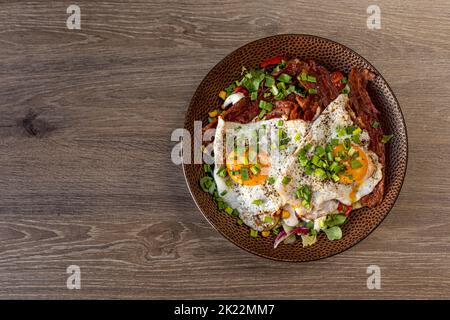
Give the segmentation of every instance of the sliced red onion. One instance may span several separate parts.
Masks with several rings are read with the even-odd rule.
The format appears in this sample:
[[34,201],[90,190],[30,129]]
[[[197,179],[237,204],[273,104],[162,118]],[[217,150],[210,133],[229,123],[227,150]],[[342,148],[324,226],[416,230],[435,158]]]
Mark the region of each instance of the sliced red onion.
[[274,249],[276,249],[279,244],[287,237],[287,233],[283,230],[282,229],[276,238],[274,244]]
[[240,92],[236,92],[227,97],[225,101],[224,102],[224,107],[226,107],[231,104],[231,105],[236,103],[240,100],[246,96],[244,94]]

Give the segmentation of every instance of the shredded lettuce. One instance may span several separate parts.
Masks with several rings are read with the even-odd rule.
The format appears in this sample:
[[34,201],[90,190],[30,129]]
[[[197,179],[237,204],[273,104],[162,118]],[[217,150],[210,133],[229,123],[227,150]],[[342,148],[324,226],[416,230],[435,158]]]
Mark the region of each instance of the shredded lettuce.
[[305,235],[301,234],[302,242],[303,247],[305,247],[313,245],[317,240],[317,235]]
[[330,227],[339,226],[343,224],[346,220],[346,216],[342,214],[331,214],[333,215],[328,215],[324,223],[326,225],[324,226]]
[[329,240],[338,240],[342,238],[342,232],[341,228],[337,226],[333,226],[333,227],[326,229],[323,230]]

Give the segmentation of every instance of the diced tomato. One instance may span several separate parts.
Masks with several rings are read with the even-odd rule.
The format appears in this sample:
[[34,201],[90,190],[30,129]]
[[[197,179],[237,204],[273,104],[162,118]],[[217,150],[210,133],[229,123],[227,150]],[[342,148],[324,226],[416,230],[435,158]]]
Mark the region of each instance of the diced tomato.
[[261,68],[265,68],[270,65],[275,65],[281,63],[281,61],[285,61],[289,60],[285,57],[283,56],[276,56],[265,60],[260,63]]
[[351,206],[347,206],[340,202],[339,201],[338,208],[337,207],[338,211],[338,212],[343,213],[344,213],[345,216],[348,216],[353,209],[353,207]]
[[298,227],[295,231],[297,235],[304,234],[304,235],[308,235],[310,231],[308,228],[304,227]]
[[234,92],[240,92],[244,94],[244,95],[248,95],[248,90],[241,86],[237,86],[234,90]]
[[345,216],[349,216],[349,215],[353,208],[352,206],[347,206],[345,211],[344,214]]

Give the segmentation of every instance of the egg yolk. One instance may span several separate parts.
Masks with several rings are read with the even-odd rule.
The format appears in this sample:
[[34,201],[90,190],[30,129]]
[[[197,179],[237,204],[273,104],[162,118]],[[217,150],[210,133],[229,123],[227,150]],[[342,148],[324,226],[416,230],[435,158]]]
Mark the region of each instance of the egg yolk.
[[[356,145],[350,145],[357,153],[357,157],[351,157],[348,159],[341,160],[341,164],[345,165],[345,170],[338,174],[341,183],[348,184],[354,184],[354,185],[349,195],[351,201],[356,203],[356,194],[360,185],[362,184],[366,176],[369,169],[369,162],[368,158],[366,154],[361,148]],[[333,149],[333,157],[339,156],[340,151],[344,151],[347,155],[347,152],[342,144],[340,144]],[[352,160],[357,160],[358,166],[352,166]]]
[[[256,157],[257,161],[254,159],[249,158],[249,156],[252,152],[247,150],[239,155],[236,151],[231,152],[227,157],[226,165],[228,174],[234,181],[242,185],[251,186],[259,185],[264,183],[268,176],[267,174],[270,167],[269,158],[266,152],[258,152]],[[242,173],[243,169],[248,172],[247,176]]]

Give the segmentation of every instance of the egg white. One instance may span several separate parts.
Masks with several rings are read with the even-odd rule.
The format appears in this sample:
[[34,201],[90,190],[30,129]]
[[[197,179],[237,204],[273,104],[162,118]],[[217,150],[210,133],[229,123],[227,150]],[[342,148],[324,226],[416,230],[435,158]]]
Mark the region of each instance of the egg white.
[[[253,186],[248,186],[239,184],[232,180],[231,185],[227,186],[226,181],[231,178],[227,177],[224,178],[218,175],[218,170],[225,165],[226,158],[230,149],[226,147],[230,140],[244,138],[251,141],[253,132],[259,129],[260,145],[259,143],[260,150],[265,150],[269,157],[270,167],[267,173],[268,176],[278,180],[285,166],[287,161],[294,152],[305,137],[309,126],[308,123],[302,120],[288,120],[273,119],[243,124],[225,121],[221,118],[219,118],[214,141],[214,158],[215,166],[213,175],[217,186],[218,193],[221,194],[226,190],[226,194],[222,196],[229,206],[238,210],[240,218],[249,226],[254,229],[260,231],[267,229],[272,224],[264,222],[266,216],[271,216],[281,208],[284,204],[284,199],[280,197],[274,186],[269,184],[267,180],[262,184]],[[285,149],[282,150],[273,142],[278,141],[278,128],[282,128],[289,139]],[[256,198],[264,202],[260,205],[256,205],[252,203]]]
[[[284,202],[289,204],[296,208],[298,214],[310,219],[314,219],[337,211],[338,201],[346,205],[351,205],[355,202],[359,201],[363,196],[370,194],[378,183],[382,178],[382,165],[379,163],[377,155],[367,149],[370,139],[368,133],[363,130],[360,135],[361,142],[358,146],[365,152],[369,161],[370,168],[366,176],[358,187],[353,200],[350,195],[354,186],[332,181],[323,181],[313,175],[309,175],[304,172],[304,168],[299,164],[297,156],[299,151],[308,143],[314,146],[325,145],[331,142],[331,139],[337,138],[342,142],[348,135],[339,137],[337,133],[340,128],[344,128],[354,124],[352,120],[351,111],[348,105],[348,95],[339,95],[323,112],[311,125],[305,139],[303,139],[297,150],[288,160],[282,171],[281,176],[288,176],[292,179],[287,185],[283,184],[281,178],[276,181],[275,188],[284,200]],[[304,185],[308,185],[312,192],[311,203],[311,209],[306,209],[301,204],[301,199],[297,199],[296,194],[296,188]]]

